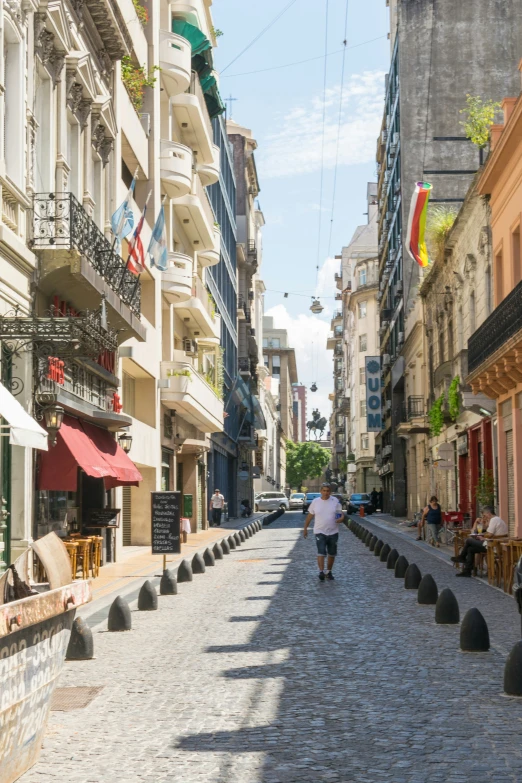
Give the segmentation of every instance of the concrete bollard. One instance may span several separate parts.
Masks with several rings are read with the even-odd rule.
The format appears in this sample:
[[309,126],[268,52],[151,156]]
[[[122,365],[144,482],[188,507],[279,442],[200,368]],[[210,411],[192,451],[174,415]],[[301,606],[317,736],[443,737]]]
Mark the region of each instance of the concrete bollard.
[[110,608],[108,618],[108,630],[112,632],[125,631],[130,631],[132,626],[131,615],[130,609],[128,603],[119,595],[113,602]]
[[203,559],[205,567],[206,566],[214,566],[215,564],[215,558],[212,552],[208,547],[203,554]]
[[242,542],[241,538],[238,532],[234,532],[233,537],[235,541],[237,547],[241,546]]
[[504,670],[504,691],[507,695],[516,696],[522,696],[522,640],[515,644],[507,658]]
[[243,530],[244,534],[245,534],[246,538],[250,538],[252,536],[252,532],[251,531],[250,526],[246,526]]
[[422,580],[422,576],[420,571],[416,564],[410,564],[407,569],[405,575],[404,581],[404,585],[405,589],[414,590],[418,590],[420,584]]
[[435,622],[439,624],[458,624],[460,619],[460,614],[458,602],[453,592],[448,588],[444,588],[440,594],[437,601],[435,611]]
[[476,652],[487,652],[490,648],[490,642],[488,626],[481,612],[476,608],[472,608],[467,611],[463,619],[460,630],[460,648],[463,651]]
[[386,562],[390,553],[391,549],[390,545],[388,543],[384,543],[384,544],[380,552],[380,554],[379,558],[381,562]]
[[386,563],[387,561],[387,569],[395,569],[395,566],[397,561],[399,557],[399,553],[396,549],[392,549],[389,554]]
[[68,645],[66,655],[66,660],[89,660],[94,657],[93,640],[93,635],[91,630],[83,618],[79,617],[74,620]]
[[380,556],[380,554],[384,545],[383,541],[379,539],[376,543],[373,551],[375,556]]
[[143,583],[138,596],[138,611],[153,611],[158,609],[158,601],[157,594],[155,589],[149,580],[148,580]]
[[235,539],[232,535],[227,539],[229,546],[230,550],[235,550],[237,547]]
[[193,580],[193,576],[192,569],[190,565],[186,560],[182,560],[178,568],[177,573],[177,583],[190,582]]
[[409,565],[408,561],[405,556],[400,555],[397,560],[395,566],[394,574],[395,578],[404,579]]
[[369,530],[365,530],[363,534],[362,540],[363,544],[367,546],[369,543],[371,539],[372,535],[370,531]]
[[245,542],[247,537],[246,536],[245,532],[241,529],[240,529],[237,534],[239,536],[241,543]]
[[216,542],[214,545],[212,550],[215,560],[222,560],[223,558],[223,550],[219,543]]
[[230,547],[229,543],[227,539],[223,539],[219,545],[224,555],[229,555],[230,553]]
[[370,540],[369,543],[369,550],[373,553],[378,540],[376,536],[374,535],[373,535]]
[[177,590],[177,582],[176,577],[174,573],[167,569],[163,571],[163,573],[160,582],[160,595],[176,595],[178,591]]
[[196,553],[192,560],[192,574],[201,574],[205,573],[205,563],[203,558],[200,553]]
[[438,595],[438,589],[435,581],[429,573],[423,576],[418,588],[418,603],[422,605],[434,605],[437,603]]

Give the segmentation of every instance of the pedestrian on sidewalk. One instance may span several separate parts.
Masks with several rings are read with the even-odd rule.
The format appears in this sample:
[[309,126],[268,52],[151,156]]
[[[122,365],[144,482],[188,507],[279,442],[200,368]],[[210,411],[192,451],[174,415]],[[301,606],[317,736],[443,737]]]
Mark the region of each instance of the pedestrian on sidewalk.
[[[420,524],[420,529],[426,522],[430,536],[430,542],[434,546],[440,547],[439,538],[439,533],[442,526],[442,514],[441,507],[436,496],[431,496],[429,503],[424,509]],[[419,530],[419,536],[417,540],[421,538]]]
[[[303,534],[307,539],[309,523],[314,519],[314,531],[318,552],[317,561],[319,569],[319,578],[321,582],[334,579],[332,571],[337,551],[339,531],[339,526],[343,521],[345,516],[338,498],[331,497],[331,485],[325,482],[321,487],[321,496],[311,502],[305,522]],[[325,570],[325,559],[327,555],[327,566]]]
[[373,488],[370,494],[371,503],[373,507],[373,511],[376,512],[378,508],[378,500],[379,494],[375,488]]
[[459,555],[451,558],[453,562],[464,564],[464,568],[455,575],[458,577],[471,577],[476,554],[485,554],[487,549],[488,543],[487,539],[505,536],[508,534],[508,526],[499,516],[495,515],[493,507],[489,506],[485,506],[483,510],[483,517],[487,524],[487,530],[481,535],[474,535],[467,538]]
[[219,489],[215,489],[214,493],[211,498],[210,502],[211,522],[211,526],[221,526],[221,516],[222,512],[225,502],[224,496],[221,494]]
[[382,512],[384,512],[383,501],[383,491],[381,488],[378,493],[378,498],[377,503],[378,509]]

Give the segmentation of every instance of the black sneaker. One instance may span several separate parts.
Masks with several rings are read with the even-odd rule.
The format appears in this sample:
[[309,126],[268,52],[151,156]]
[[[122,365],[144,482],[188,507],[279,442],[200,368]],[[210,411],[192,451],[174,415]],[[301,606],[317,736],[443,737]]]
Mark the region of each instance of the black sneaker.
[[321,571],[318,576],[320,581],[323,582],[325,581],[326,577],[323,571]]
[[331,571],[329,571],[326,577],[329,581],[333,581],[334,579],[334,577]]
[[464,570],[459,572],[456,575],[456,577],[464,577],[471,578],[472,574],[470,571]]

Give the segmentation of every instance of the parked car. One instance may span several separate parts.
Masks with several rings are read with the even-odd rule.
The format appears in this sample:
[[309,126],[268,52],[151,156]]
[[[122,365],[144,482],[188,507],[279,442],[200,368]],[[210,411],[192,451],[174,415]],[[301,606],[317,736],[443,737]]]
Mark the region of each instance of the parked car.
[[365,493],[358,493],[354,494],[351,494],[348,503],[348,513],[353,514],[359,513],[360,507],[363,506],[366,514],[372,514],[375,510],[371,501],[370,495]]
[[303,508],[302,506],[303,513],[306,513],[312,501],[316,498],[321,496],[320,493],[314,492],[310,493],[306,493],[303,503]]
[[286,510],[290,508],[289,500],[283,492],[261,492],[255,499],[255,511],[272,511],[280,508]]
[[289,500],[290,509],[302,509],[305,496],[304,493],[292,493]]

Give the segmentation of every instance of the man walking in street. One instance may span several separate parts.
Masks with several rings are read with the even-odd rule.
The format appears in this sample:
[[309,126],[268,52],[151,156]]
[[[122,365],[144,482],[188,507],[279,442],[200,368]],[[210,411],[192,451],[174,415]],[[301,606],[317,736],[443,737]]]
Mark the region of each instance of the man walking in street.
[[487,549],[488,544],[487,539],[505,536],[508,534],[508,526],[500,517],[496,516],[493,508],[489,506],[485,506],[483,510],[483,517],[487,524],[487,531],[481,535],[474,535],[467,538],[459,555],[451,558],[453,562],[464,564],[463,570],[456,574],[457,577],[471,577],[476,554],[485,554]]
[[211,498],[210,503],[211,521],[210,525],[219,527],[221,524],[221,516],[225,501],[224,496],[221,494],[219,489],[215,489],[215,491]]
[[[309,507],[308,514],[305,521],[303,534],[306,539],[309,525],[314,517],[314,531],[318,552],[317,561],[319,569],[319,578],[321,582],[334,579],[332,571],[336,555],[339,532],[339,525],[344,521],[344,514],[340,503],[337,498],[331,496],[331,486],[326,483],[321,486],[321,496],[313,500]],[[325,571],[325,559],[327,555],[327,566]]]

